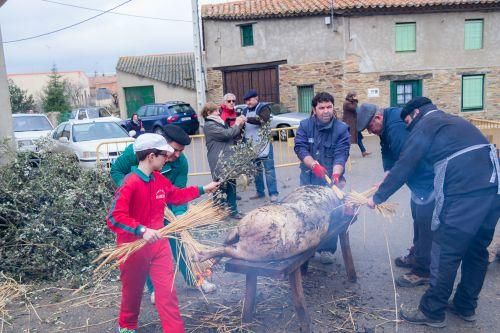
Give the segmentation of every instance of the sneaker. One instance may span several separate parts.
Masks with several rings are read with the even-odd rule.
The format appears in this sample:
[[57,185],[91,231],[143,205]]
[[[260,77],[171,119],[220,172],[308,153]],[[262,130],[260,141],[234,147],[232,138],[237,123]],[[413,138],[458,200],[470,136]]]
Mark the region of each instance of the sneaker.
[[209,294],[207,293],[212,293],[216,291],[217,290],[217,286],[214,284],[205,279],[200,286],[203,292]]
[[136,330],[126,328],[122,328],[118,327],[118,333],[136,333]]
[[421,310],[417,309],[409,311],[401,309],[399,313],[401,318],[410,323],[420,325],[425,325],[436,328],[442,328],[446,327],[446,318],[439,320],[432,319],[426,316]]
[[251,200],[254,200],[264,198],[265,196],[266,195],[262,195],[256,194],[248,198]]
[[155,292],[153,291],[150,296],[150,300],[151,304],[153,304],[154,306],[155,302]]
[[371,155],[371,153],[369,152],[363,152],[362,155],[362,157],[365,157]]
[[396,283],[399,287],[405,287],[409,288],[427,284],[429,283],[429,277],[423,277],[411,272],[399,276],[395,281]]
[[320,253],[320,262],[325,265],[332,264],[334,263],[334,257],[332,253],[325,251],[324,251]]
[[230,215],[231,218],[239,220],[243,218],[245,216],[242,213],[238,212],[235,213]]
[[469,322],[473,322],[477,320],[477,317],[474,311],[473,311],[470,313],[466,313],[461,311],[457,308],[456,307],[453,302],[450,302],[448,305],[448,310],[453,314],[457,316],[463,320]]
[[407,251],[409,251],[408,255],[404,256],[401,256],[395,259],[395,262],[396,266],[406,268],[412,268],[415,263],[414,247],[413,246]]
[[270,201],[271,203],[275,203],[278,202],[278,196],[276,195],[271,195],[270,197]]

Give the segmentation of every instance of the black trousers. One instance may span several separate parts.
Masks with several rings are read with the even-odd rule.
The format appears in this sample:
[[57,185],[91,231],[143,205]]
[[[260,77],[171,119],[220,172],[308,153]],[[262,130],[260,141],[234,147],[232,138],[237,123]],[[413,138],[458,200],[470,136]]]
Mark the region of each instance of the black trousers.
[[413,243],[414,247],[415,263],[412,268],[412,273],[425,277],[428,277],[430,273],[431,251],[432,243],[432,235],[431,226],[432,218],[435,202],[433,201],[424,205],[418,205],[412,199],[411,204],[411,210],[414,223],[414,234]]
[[474,314],[477,302],[486,275],[488,264],[488,253],[487,248],[492,240],[495,228],[500,216],[500,201],[495,189],[495,193],[484,194],[466,197],[445,198],[444,206],[440,217],[441,225],[434,233],[431,254],[431,273],[430,286],[421,299],[419,308],[427,316],[433,319],[441,320],[445,318],[445,311],[452,292],[458,268],[462,265],[460,282],[457,287],[453,301],[456,308],[465,314]]

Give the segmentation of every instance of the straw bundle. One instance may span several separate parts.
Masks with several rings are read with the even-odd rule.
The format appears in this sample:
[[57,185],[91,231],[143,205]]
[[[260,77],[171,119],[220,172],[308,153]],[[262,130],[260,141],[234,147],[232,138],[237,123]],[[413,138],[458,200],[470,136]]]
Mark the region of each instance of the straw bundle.
[[[378,188],[374,187],[361,193],[355,191],[351,191],[347,196],[346,203],[355,206],[361,206],[367,204],[369,198],[373,196]],[[396,205],[393,203],[384,203],[375,206],[376,212],[386,218],[390,218],[391,216],[395,215],[396,209]]]
[[7,317],[7,312],[5,309],[8,303],[16,298],[26,294],[27,291],[25,286],[19,284],[13,279],[7,277],[1,272],[1,279],[5,281],[0,283],[0,319]]
[[[163,238],[175,237],[175,234],[190,230],[199,227],[221,223],[228,215],[228,210],[220,205],[215,204],[209,199],[191,205],[189,210],[184,214],[175,218],[172,222],[159,230]],[[112,262],[111,268],[116,268],[122,263],[126,261],[129,256],[141,248],[146,244],[145,240],[141,239],[136,241],[119,245],[106,249],[102,250],[101,254],[92,262],[96,263],[102,261],[93,272],[96,273],[106,265]],[[172,219],[171,212],[167,209],[166,219]]]
[[333,183],[331,179],[328,175],[325,175],[325,179],[330,186],[331,184],[331,187],[335,194],[339,200],[343,200],[345,196],[344,192],[342,191],[334,184]]

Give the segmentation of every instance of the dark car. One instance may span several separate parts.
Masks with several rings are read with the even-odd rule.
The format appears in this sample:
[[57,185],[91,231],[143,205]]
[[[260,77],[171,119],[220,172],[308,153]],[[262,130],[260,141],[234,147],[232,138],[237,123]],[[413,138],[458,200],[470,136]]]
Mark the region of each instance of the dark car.
[[196,113],[189,103],[178,101],[168,101],[170,102],[151,104],[142,106],[137,112],[138,116],[142,120],[142,124],[146,132],[151,133],[164,134],[164,126],[168,124],[173,124],[182,128],[187,134],[192,135],[197,133],[199,128],[199,121]]

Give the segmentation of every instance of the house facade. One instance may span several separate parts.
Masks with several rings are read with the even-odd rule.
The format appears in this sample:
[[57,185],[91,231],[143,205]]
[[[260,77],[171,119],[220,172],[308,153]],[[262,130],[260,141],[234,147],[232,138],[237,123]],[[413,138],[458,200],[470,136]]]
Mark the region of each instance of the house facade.
[[120,57],[116,69],[118,99],[120,110],[120,116],[124,119],[128,118],[142,106],[147,104],[156,103],[163,103],[169,101],[181,101],[189,103],[194,108],[196,108],[197,102],[196,96],[194,64],[194,54],[190,53],[184,53],[180,54],[173,54],[153,55]]
[[337,110],[341,109],[342,102],[348,91],[355,90],[361,102],[374,103],[382,107],[403,105],[412,97],[423,95],[430,97],[437,105],[448,112],[460,114],[478,114],[488,117],[500,117],[500,38],[500,2],[492,0],[423,0],[419,1],[403,0],[334,1],[326,0],[304,1],[247,0],[202,6],[202,11],[208,100],[220,101],[225,92],[235,92],[239,103],[245,90],[256,87],[262,100],[278,102],[295,111],[310,112],[310,102],[315,92],[326,91],[334,94]]
[[97,76],[97,72],[93,77],[89,77],[90,91],[90,95],[92,102],[95,106],[99,106],[103,107],[111,105],[118,106],[115,103],[115,96],[117,99],[117,82],[116,75],[104,75],[106,74],[98,75]]

